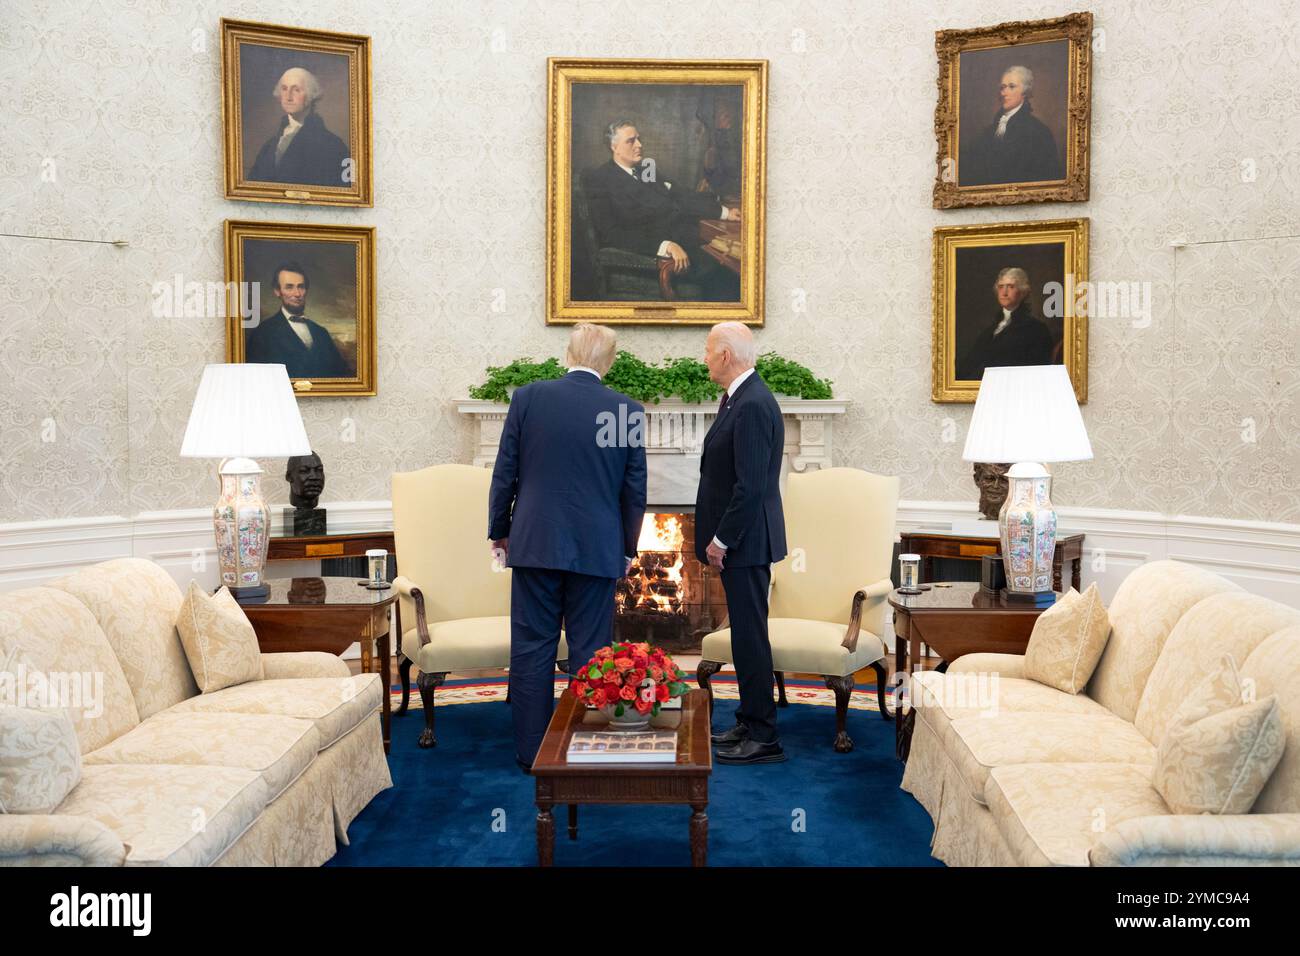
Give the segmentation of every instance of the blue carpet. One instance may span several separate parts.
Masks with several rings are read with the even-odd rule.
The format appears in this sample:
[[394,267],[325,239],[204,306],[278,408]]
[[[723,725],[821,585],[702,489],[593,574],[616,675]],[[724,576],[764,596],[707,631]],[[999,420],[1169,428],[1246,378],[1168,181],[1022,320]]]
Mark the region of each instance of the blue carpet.
[[[789,759],[785,763],[750,767],[715,765],[710,783],[708,863],[712,866],[940,866],[928,853],[932,824],[925,810],[899,786],[902,768],[894,756],[894,725],[873,712],[849,711],[847,726],[856,748],[846,755],[833,752],[834,712],[830,707],[793,704],[779,711],[778,724]],[[329,866],[530,866],[536,864],[534,781],[514,765],[509,705],[501,702],[450,705],[437,709],[438,747],[421,751],[415,743],[423,722],[417,702],[407,715],[393,719],[390,765],[395,787],[378,795],[349,827],[350,846],[341,847]],[[555,865],[689,865],[688,807],[610,806],[585,805],[580,807],[578,840],[568,840],[566,808],[557,806]],[[715,728],[732,725],[737,702],[718,700],[714,711]]]

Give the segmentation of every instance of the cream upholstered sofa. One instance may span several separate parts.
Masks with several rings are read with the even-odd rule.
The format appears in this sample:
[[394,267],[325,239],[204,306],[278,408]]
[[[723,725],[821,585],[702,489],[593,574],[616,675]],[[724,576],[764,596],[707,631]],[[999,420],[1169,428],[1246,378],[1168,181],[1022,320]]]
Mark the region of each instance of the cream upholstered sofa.
[[69,707],[82,758],[81,780],[50,814],[0,813],[0,865],[319,865],[332,856],[351,822],[376,794],[391,786],[378,715],[383,687],[378,674],[351,676],[346,664],[329,653],[263,654],[264,679],[200,695],[174,624],[183,597],[165,569],[142,559],[119,559],[89,567],[46,586],[0,594],[0,668],[34,688],[33,674],[55,682],[62,675],[91,675],[79,706]]
[[[917,706],[911,749],[902,784],[927,809],[935,823],[932,854],[950,865],[1300,865],[1300,611],[1249,593],[1217,575],[1176,561],[1156,561],[1137,568],[1125,579],[1108,608],[1112,634],[1084,693],[1070,695],[1022,677],[1023,656],[975,653],[955,660],[946,672],[913,675],[910,696]],[[1172,814],[1151,783],[1157,748],[1178,707],[1225,653],[1235,657],[1242,679],[1254,681],[1256,697],[1278,696],[1287,738],[1283,758],[1247,815]]]

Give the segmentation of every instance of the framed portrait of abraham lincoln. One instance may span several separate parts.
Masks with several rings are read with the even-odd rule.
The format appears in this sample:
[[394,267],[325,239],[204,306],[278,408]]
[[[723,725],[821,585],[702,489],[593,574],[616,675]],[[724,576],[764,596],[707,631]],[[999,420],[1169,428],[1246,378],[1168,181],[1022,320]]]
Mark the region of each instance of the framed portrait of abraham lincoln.
[[223,19],[221,72],[226,199],[353,206],[372,206],[370,37]]
[[939,31],[935,34],[939,68],[936,116],[937,165],[932,204],[938,208],[1054,201],[1085,201],[1089,195],[1089,156],[1093,22],[1091,13],[1084,12],[1050,20],[1014,22],[976,29]]
[[1086,402],[1088,383],[1088,219],[1066,219],[935,228],[933,257],[932,401],[975,403],[985,369],[992,367],[1065,364],[1079,402]]
[[548,62],[547,323],[595,321],[607,324],[709,324],[729,320],[763,324],[765,151],[767,61],[590,60],[551,58]]
[[226,281],[237,306],[228,308],[226,362],[284,364],[296,393],[301,396],[370,396],[376,394],[375,229],[370,227],[227,220],[225,224]]

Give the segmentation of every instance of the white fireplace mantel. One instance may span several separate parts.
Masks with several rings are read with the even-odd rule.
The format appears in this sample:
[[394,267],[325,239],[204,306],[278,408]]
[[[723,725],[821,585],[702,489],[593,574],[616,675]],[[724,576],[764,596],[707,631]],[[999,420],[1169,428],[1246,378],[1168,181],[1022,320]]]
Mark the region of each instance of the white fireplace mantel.
[[[648,499],[651,506],[690,505],[694,503],[702,441],[718,411],[715,403],[688,403],[678,400],[666,400],[656,404],[647,404],[646,446],[648,462]],[[833,463],[833,428],[836,417],[846,412],[850,402],[842,399],[811,400],[777,397],[785,422],[785,459],[782,470],[782,480],[792,470],[799,473],[831,467]],[[490,467],[495,461],[508,405],[482,400],[463,399],[456,402],[457,412],[474,418],[478,428],[474,466]]]

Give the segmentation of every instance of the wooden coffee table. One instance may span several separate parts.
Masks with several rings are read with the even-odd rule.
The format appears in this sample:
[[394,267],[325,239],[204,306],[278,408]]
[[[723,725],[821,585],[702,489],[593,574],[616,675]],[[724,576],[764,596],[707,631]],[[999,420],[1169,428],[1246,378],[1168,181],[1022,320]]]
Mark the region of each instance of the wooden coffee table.
[[589,709],[567,690],[560,697],[531,771],[536,782],[538,858],[541,866],[553,865],[555,825],[552,809],[556,804],[568,804],[568,839],[577,840],[577,808],[579,804],[685,804],[690,806],[689,831],[692,866],[706,866],[708,823],[706,811],[712,760],[707,692],[697,689],[687,693],[680,710],[663,710],[652,722],[652,729],[677,729],[677,754],[675,763],[645,764],[567,764],[566,756],[571,736],[577,730],[602,730],[606,722],[603,716]]

